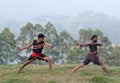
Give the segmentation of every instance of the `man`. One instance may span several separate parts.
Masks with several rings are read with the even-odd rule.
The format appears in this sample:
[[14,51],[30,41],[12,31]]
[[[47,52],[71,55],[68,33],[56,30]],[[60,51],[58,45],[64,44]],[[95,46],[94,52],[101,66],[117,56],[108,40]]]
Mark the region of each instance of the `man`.
[[97,42],[98,40],[98,36],[97,35],[93,35],[91,38],[91,41],[89,43],[85,44],[77,44],[77,46],[82,47],[84,47],[89,46],[90,50],[90,51],[83,62],[77,66],[72,70],[72,73],[75,72],[82,67],[89,64],[90,62],[94,62],[93,63],[101,66],[104,71],[108,74],[108,70],[107,69],[100,59],[99,58],[97,54],[97,46],[101,46],[103,45]]
[[51,59],[47,56],[43,54],[42,55],[42,50],[44,46],[46,46],[51,49],[53,47],[49,44],[44,42],[44,37],[46,37],[42,34],[40,34],[39,33],[38,38],[37,40],[33,40],[32,42],[25,46],[21,48],[18,49],[21,51],[25,49],[30,48],[32,45],[33,47],[32,51],[33,49],[33,51],[31,55],[26,61],[23,65],[19,70],[17,73],[18,73],[26,66],[33,61],[37,59],[46,61],[47,62],[49,66],[49,69],[51,72],[52,68],[52,63]]

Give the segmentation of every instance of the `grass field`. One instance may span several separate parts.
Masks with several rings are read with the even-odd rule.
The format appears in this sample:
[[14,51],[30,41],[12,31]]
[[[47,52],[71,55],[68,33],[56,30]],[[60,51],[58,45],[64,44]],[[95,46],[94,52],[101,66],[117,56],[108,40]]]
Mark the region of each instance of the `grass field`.
[[110,75],[106,75],[101,68],[101,67],[93,65],[89,65],[82,68],[76,72],[72,74],[69,72],[71,72],[71,68],[72,70],[77,64],[72,65],[74,64],[58,65],[53,65],[53,71],[51,72],[49,71],[48,66],[49,65],[35,65],[31,64],[29,65],[22,71],[18,74],[16,74],[17,70],[19,69],[21,65],[0,65],[0,83],[120,83],[120,67],[108,67],[109,71],[110,71]]

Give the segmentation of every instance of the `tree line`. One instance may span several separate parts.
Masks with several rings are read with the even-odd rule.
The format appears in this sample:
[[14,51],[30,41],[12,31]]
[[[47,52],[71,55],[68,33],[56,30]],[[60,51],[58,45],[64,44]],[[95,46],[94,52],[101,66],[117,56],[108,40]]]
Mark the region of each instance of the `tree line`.
[[[54,25],[50,22],[49,22],[45,24],[45,26],[38,24],[33,25],[32,23],[28,23],[25,25],[21,27],[20,33],[18,37],[16,38],[15,34],[12,33],[9,29],[10,28],[5,28],[0,34],[0,64],[13,64],[21,63],[24,61],[30,56],[32,48],[26,49],[25,51],[21,52],[17,49],[17,47],[21,47],[31,42],[35,39],[37,39],[37,35],[40,33],[42,33],[46,36],[45,41],[52,44],[53,48],[53,49],[44,48],[43,52],[47,55],[50,56],[53,62],[53,64],[73,64],[80,63],[87,54],[89,50],[87,47],[83,48],[78,48],[76,45],[76,43],[86,43],[89,41],[90,41],[91,36],[95,34],[99,36],[99,43],[100,41],[103,45],[102,47],[98,48],[98,52],[100,57],[106,65],[108,65],[119,66],[120,60],[119,61],[120,47],[118,46],[114,46],[116,47],[111,46],[111,42],[108,37],[105,36],[103,32],[98,29],[90,29],[92,28],[84,29],[85,28],[78,30],[80,31],[76,32],[72,31],[75,33],[79,33],[79,39],[75,39],[70,33],[65,30],[64,30],[59,33],[57,31]],[[33,63],[36,64],[45,64],[44,62],[37,60]]]

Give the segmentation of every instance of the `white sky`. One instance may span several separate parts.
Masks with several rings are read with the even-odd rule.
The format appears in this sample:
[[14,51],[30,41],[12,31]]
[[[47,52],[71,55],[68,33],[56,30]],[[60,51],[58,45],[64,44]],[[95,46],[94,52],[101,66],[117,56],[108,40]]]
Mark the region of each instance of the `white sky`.
[[78,13],[86,10],[91,11],[97,12],[98,13],[102,13],[112,16],[119,16],[120,18],[120,0],[0,0],[0,19],[4,21],[12,19],[10,20],[20,20],[29,19],[39,16],[50,15],[54,16],[55,15],[59,15],[74,16],[78,14]]

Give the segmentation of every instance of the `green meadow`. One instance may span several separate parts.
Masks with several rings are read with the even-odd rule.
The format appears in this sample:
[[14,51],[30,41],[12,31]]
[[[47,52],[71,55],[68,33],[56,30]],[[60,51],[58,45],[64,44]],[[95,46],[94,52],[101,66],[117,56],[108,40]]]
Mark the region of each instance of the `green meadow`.
[[57,65],[53,65],[53,71],[49,71],[48,66],[49,65],[35,65],[31,64],[27,66],[18,74],[16,73],[19,68],[20,68],[22,64],[18,65],[0,65],[0,83],[120,83],[120,67],[108,67],[110,74],[111,75],[106,75],[103,70],[102,70],[100,66],[93,65],[89,65],[84,67],[80,69],[76,72],[75,73],[71,73],[71,70],[78,64],[67,64]]

